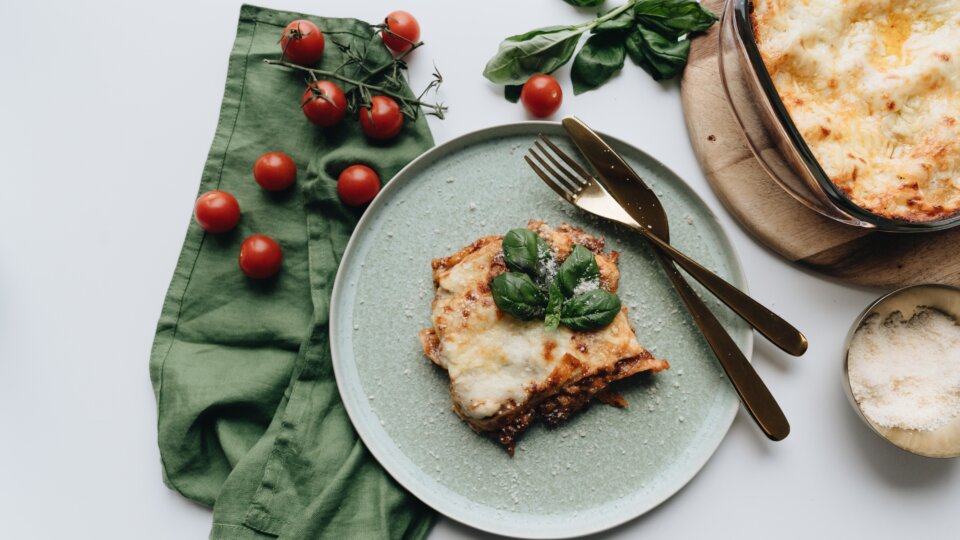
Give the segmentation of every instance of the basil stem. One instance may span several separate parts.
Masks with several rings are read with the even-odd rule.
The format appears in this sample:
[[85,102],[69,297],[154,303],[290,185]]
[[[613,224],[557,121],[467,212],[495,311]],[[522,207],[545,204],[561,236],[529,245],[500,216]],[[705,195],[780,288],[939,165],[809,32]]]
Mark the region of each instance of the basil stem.
[[548,330],[554,330],[559,326],[561,319],[561,312],[564,300],[564,296],[559,287],[556,279],[549,285],[548,296],[548,303],[546,308],[544,324]]

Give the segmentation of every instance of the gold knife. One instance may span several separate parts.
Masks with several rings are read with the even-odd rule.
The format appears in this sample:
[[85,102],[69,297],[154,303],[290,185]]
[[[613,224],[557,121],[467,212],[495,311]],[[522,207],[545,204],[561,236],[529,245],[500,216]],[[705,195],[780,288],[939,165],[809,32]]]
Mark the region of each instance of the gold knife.
[[[789,423],[774,397],[723,327],[685,280],[671,261],[656,247],[654,253],[718,359],[745,407],[768,437],[773,440],[782,440],[790,433]],[[657,211],[651,211],[653,202],[658,208],[660,203],[649,198],[655,196],[626,162],[594,132],[579,119],[568,117],[563,119],[562,124],[574,142],[596,171],[600,182],[632,218],[653,234],[643,235],[657,247],[657,241],[668,242],[669,227],[661,208]],[[640,204],[646,204],[647,210],[643,211]],[[803,337],[804,349],[806,341]]]

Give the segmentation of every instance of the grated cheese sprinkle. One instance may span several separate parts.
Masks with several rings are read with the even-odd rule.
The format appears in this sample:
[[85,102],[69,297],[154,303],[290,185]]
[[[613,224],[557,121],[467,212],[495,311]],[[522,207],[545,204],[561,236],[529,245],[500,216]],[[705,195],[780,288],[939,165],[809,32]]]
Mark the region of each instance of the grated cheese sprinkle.
[[865,416],[880,426],[925,431],[942,427],[960,414],[960,326],[955,319],[937,310],[922,307],[908,320],[898,311],[883,320],[877,314],[865,320],[851,340],[848,361],[851,389]]
[[573,292],[575,296],[600,288],[600,281],[598,276],[594,278],[589,280],[581,281],[576,287]]

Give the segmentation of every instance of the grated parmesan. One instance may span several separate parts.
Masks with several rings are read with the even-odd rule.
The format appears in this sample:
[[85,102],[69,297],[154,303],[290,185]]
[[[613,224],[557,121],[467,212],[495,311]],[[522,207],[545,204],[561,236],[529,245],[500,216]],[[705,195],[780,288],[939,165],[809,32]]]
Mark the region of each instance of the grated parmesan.
[[553,254],[552,250],[543,246],[538,246],[538,257],[543,263],[543,268],[545,281],[549,283],[555,278],[559,268],[559,264]]
[[918,430],[933,430],[943,426],[960,414],[960,326],[955,319],[937,310],[922,307],[909,319],[905,320],[899,311],[882,320],[877,314],[867,318],[854,334],[848,354],[848,367],[852,392],[865,416],[879,426]]
[[587,280],[581,281],[575,288],[573,292],[574,296],[575,296],[591,291],[595,290],[600,288],[600,282],[599,277],[595,277],[595,278]]

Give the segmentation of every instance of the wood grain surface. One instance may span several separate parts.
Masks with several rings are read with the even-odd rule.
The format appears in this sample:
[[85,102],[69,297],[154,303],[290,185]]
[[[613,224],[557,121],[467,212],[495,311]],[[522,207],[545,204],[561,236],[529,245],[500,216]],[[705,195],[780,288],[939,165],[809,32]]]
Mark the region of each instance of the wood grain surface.
[[[826,218],[803,206],[784,191],[768,176],[754,157],[728,103],[720,78],[718,63],[719,22],[708,33],[693,40],[689,61],[680,86],[686,122],[693,147],[705,176],[721,201],[742,226],[760,242],[783,257],[802,266],[847,282],[863,285],[890,288],[919,283],[943,283],[960,285],[960,228],[942,232],[902,234],[879,233],[844,225]],[[703,0],[704,5],[721,14],[723,0]]]

